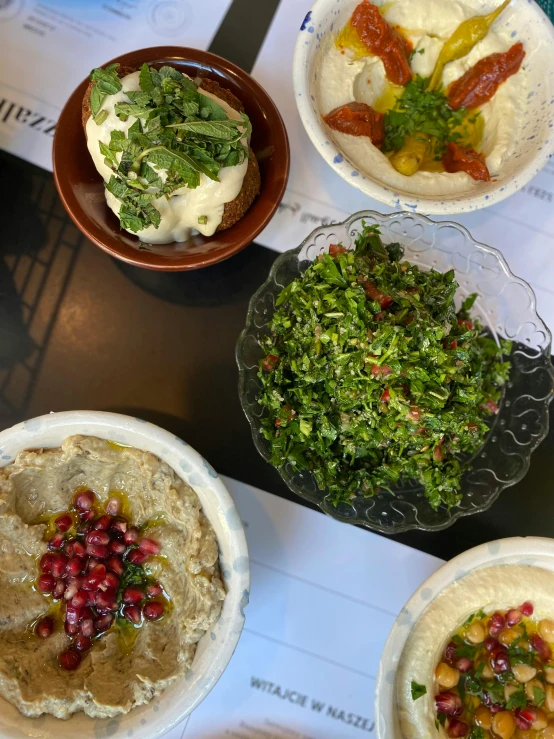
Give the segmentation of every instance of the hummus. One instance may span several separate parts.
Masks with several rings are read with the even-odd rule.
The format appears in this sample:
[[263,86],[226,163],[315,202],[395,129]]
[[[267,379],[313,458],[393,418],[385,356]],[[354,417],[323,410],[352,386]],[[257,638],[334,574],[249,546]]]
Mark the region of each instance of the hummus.
[[[395,0],[385,3],[381,0],[373,0],[389,23],[399,28],[404,36],[410,40],[415,51],[411,64],[414,74],[430,78],[443,44],[464,20],[495,8],[500,3],[492,1],[485,6],[475,0],[448,0]],[[382,60],[373,56],[355,59],[354,55],[337,48],[333,34],[322,45],[318,62],[318,100],[320,112],[324,116],[337,108],[353,101],[367,104],[383,113],[395,104],[395,96],[402,90],[388,82]],[[421,171],[409,177],[397,172],[384,154],[366,138],[328,129],[337,146],[360,171],[394,189],[431,197],[464,195],[473,192],[482,185],[464,172],[453,173]],[[492,99],[479,109],[485,121],[484,136],[479,149],[485,156],[491,178],[500,175],[503,165],[512,156],[521,134],[523,112],[528,92],[525,69],[523,68],[500,86]],[[508,51],[515,41],[498,19],[487,35],[466,57],[446,65],[443,76],[443,84],[446,88],[480,60],[494,53]],[[354,10],[358,2],[352,2],[350,10]]]
[[[172,468],[150,453],[117,445],[95,437],[75,436],[67,439],[61,448],[21,452],[13,463],[0,470],[0,695],[13,704],[25,715],[34,717],[46,712],[65,720],[78,710],[99,718],[112,717],[149,701],[190,669],[198,641],[219,617],[225,593],[219,573],[217,539],[194,491],[178,477]],[[155,536],[163,551],[143,566],[160,581],[171,602],[161,623],[147,622],[133,632],[134,644],[122,639],[118,623],[96,640],[77,670],[69,673],[59,668],[56,656],[70,644],[62,627],[46,639],[38,639],[31,626],[52,607],[52,598],[39,593],[32,585],[36,577],[38,560],[46,551],[47,521],[52,514],[69,509],[76,490],[85,487],[93,489],[100,504],[104,504],[115,490],[127,500],[129,519]]]
[[[435,695],[438,691],[435,681],[435,670],[451,637],[471,615],[481,610],[486,614],[513,608],[515,604],[532,601],[534,605],[533,621],[554,616],[554,572],[537,567],[507,565],[477,570],[449,586],[432,601],[412,630],[400,658],[396,679],[397,702],[402,736],[393,739],[420,739],[434,736],[447,739],[447,734],[442,726],[436,727]],[[412,697],[412,682],[425,687],[426,693],[415,701]]]

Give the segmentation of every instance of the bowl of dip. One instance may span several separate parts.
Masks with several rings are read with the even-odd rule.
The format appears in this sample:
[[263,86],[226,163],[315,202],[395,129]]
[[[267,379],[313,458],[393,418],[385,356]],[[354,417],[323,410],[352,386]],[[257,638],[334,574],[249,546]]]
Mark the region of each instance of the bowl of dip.
[[[343,179],[387,206],[431,214],[465,213],[497,203],[522,188],[544,165],[554,151],[551,104],[554,87],[554,27],[535,1],[514,0],[497,16],[490,16],[501,7],[500,0],[397,0],[393,2],[348,0],[339,6],[332,0],[318,0],[304,21],[296,45],[293,74],[296,103],[304,126],[318,152]],[[360,5],[372,6],[380,29],[389,35],[394,52],[391,57],[369,53],[367,43],[360,44],[361,20],[353,34],[352,21]],[[441,54],[444,61],[449,59],[433,84],[433,93],[444,91],[442,111],[433,120],[412,116],[413,106],[405,118],[394,115],[402,101],[424,100]],[[501,81],[487,102],[465,94],[461,113],[452,84],[464,79],[464,94],[476,83],[467,77],[486,74],[495,65]],[[407,170],[398,150],[413,154],[414,138],[424,150],[417,168]],[[336,113],[350,106],[349,117],[356,120],[356,134],[348,133],[337,123]],[[472,152],[469,156],[481,171],[471,176],[467,164],[461,172],[459,147]],[[486,31],[469,42],[468,21],[476,18],[482,29],[490,18]],[[462,25],[463,44],[453,45],[460,57],[452,52],[452,39]],[[366,127],[360,129],[360,117]],[[461,128],[456,127],[461,115]]]
[[421,585],[403,608],[391,630],[382,655],[377,677],[375,705],[377,739],[419,739],[424,736],[448,737],[493,736],[547,739],[554,734],[554,675],[551,670],[554,641],[554,600],[551,595],[554,582],[553,539],[538,537],[518,537],[489,542],[465,552],[446,563]]
[[[101,88],[90,86],[90,79],[84,80],[71,95],[60,116],[53,145],[53,171],[58,193],[71,218],[88,239],[113,256],[134,265],[155,270],[173,271],[195,269],[222,261],[250,244],[269,222],[283,195],[289,173],[289,148],[287,134],[279,112],[265,91],[245,72],[230,62],[207,52],[183,47],[155,47],[128,53],[102,65],[104,70],[112,64],[117,64],[116,88],[106,87],[99,117],[91,92]],[[198,156],[192,170],[193,180],[179,181],[179,189],[165,178],[179,170],[173,163],[183,166],[183,158],[153,164],[164,183],[158,183],[162,195],[150,205],[160,213],[159,223],[145,227],[129,220],[120,227],[119,200],[107,186],[112,175],[121,176],[116,164],[122,159],[121,148],[100,154],[99,144],[110,145],[110,133],[117,128],[129,142],[131,122],[139,123],[139,119],[131,114],[118,116],[117,102],[124,105],[133,102],[127,94],[141,93],[139,71],[145,63],[153,71],[165,68],[185,75],[189,86],[198,84],[204,106],[208,97],[222,116],[240,121],[240,110],[244,109],[252,128],[250,141],[244,140],[248,155],[228,164],[220,157],[217,175],[204,162],[200,148],[211,145],[210,131],[202,130],[203,140],[196,139]],[[143,192],[153,190],[140,163],[152,165],[145,149],[161,148],[154,134],[146,129],[143,117],[141,127],[150,137],[134,162],[142,168],[128,173],[135,178],[134,185],[143,184]],[[184,107],[179,121],[190,123]],[[174,129],[164,129],[166,121],[163,117],[162,134]],[[198,118],[206,112],[202,108],[193,118]],[[184,169],[190,173],[190,160]]]
[[[240,639],[249,592],[249,557],[241,519],[224,484],[208,462],[183,441],[151,423],[118,414],[88,411],[50,413],[0,432],[1,465],[0,474],[2,612],[0,675],[0,734],[11,739],[86,736],[155,738],[169,731],[201,703],[223,673]],[[80,613],[78,624],[81,634],[85,620],[95,618],[91,644],[81,649],[68,627],[70,607],[81,607],[45,586],[47,578],[61,575],[44,565],[49,556],[87,563],[76,586],[78,598],[88,593],[90,615]],[[110,591],[104,582],[95,594],[88,581],[103,563],[111,580],[118,571],[112,561],[122,538],[113,532],[127,521],[124,538],[133,530],[139,533],[138,544],[120,556],[121,585],[140,587],[150,600],[129,605],[133,591],[116,595],[121,609],[99,603]],[[89,555],[101,558],[92,564],[84,558],[95,544],[91,537],[111,538],[108,558],[98,549]],[[25,651],[26,681],[18,678],[18,649]],[[159,623],[150,619],[152,609],[165,603],[165,612]],[[116,500],[122,504],[107,529],[103,524]],[[55,624],[49,635],[39,630],[46,626],[43,609]],[[74,586],[66,571],[56,583],[68,589]],[[67,666],[67,654],[78,650],[80,664]],[[142,564],[143,552],[154,554],[153,540],[162,550]],[[96,629],[98,618],[112,620],[107,629]],[[143,609],[143,619],[124,609]],[[69,516],[74,521],[68,530],[61,519]],[[79,533],[86,522],[94,527],[89,533]],[[27,635],[23,641],[12,638],[20,630]],[[87,510],[87,495],[94,501],[92,510]],[[137,584],[142,569],[148,579]],[[59,547],[55,537],[65,538]],[[27,581],[36,583],[26,590]]]

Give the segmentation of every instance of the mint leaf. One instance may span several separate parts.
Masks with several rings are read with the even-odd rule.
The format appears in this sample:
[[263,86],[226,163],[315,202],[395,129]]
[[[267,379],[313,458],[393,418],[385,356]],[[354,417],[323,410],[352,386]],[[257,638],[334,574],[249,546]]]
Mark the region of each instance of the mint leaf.
[[199,89],[199,102],[201,114],[201,117],[205,119],[209,118],[211,120],[226,120],[228,116],[223,107],[216,101],[204,94],[202,94],[202,88]]
[[108,95],[117,93],[122,89],[122,85],[116,71],[118,65],[111,65],[105,69],[99,68],[93,70],[91,74],[91,80],[95,82],[100,92]]
[[426,687],[412,680],[411,685],[411,692],[412,700],[417,700],[423,696],[426,695],[427,691]]
[[147,105],[140,105],[131,103],[117,102],[114,109],[115,113],[118,117],[125,116],[132,116],[146,118],[152,113],[152,109]]
[[105,144],[99,140],[99,145],[100,151],[106,159],[108,159],[112,168],[118,168],[118,162],[114,152]]
[[98,86],[93,86],[91,90],[90,99],[91,112],[94,119],[98,113],[99,113],[102,107],[103,102],[106,96],[100,92]]
[[149,68],[147,63],[144,63],[141,67],[139,77],[139,81],[140,89],[150,97],[154,87]]

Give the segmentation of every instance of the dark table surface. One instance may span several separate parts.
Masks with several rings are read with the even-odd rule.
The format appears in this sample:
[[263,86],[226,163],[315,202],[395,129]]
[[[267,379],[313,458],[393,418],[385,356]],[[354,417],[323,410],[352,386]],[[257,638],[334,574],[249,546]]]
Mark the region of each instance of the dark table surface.
[[[52,411],[92,409],[124,413],[144,418],[186,439],[222,473],[297,502],[276,471],[258,456],[238,399],[234,347],[244,323],[249,298],[266,277],[277,253],[254,244],[227,262],[200,271],[176,274],[148,272],[116,261],[84,239],[61,207],[51,174],[7,154],[0,154],[0,201],[3,205],[0,253],[0,428],[4,428],[25,419]],[[463,519],[440,534],[411,533],[395,537],[400,541],[445,559],[481,542],[514,535],[554,536],[554,429],[533,456],[531,468],[522,482],[506,491],[490,511]],[[278,0],[235,0],[209,48],[250,72],[277,6]]]

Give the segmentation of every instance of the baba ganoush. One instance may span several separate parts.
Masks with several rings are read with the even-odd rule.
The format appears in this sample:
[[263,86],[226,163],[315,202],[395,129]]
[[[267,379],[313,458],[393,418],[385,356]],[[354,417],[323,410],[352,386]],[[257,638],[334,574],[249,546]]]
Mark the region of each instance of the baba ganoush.
[[509,13],[509,0],[484,3],[473,0],[395,0],[387,1],[352,3],[350,19],[323,42],[319,57],[317,81],[320,112],[337,146],[360,171],[394,189],[426,196],[450,196],[470,193],[501,174],[504,163],[510,158],[520,137],[527,90],[524,62],[526,51],[501,20],[503,13]]
[[477,570],[449,586],[433,600],[414,627],[403,650],[397,671],[397,697],[402,739],[442,738],[495,739],[554,739],[554,723],[554,572],[533,566],[506,565]]
[[209,237],[219,230],[230,227],[244,216],[260,189],[260,173],[255,157],[249,147],[251,125],[239,99],[211,79],[194,80],[168,65],[158,70],[145,64],[138,70],[120,69],[118,63],[107,67],[93,70],[89,87],[83,102],[83,117],[88,149],[97,170],[104,180],[107,204],[118,217],[122,228],[136,234],[141,241],[154,244],[186,241],[195,232]]
[[111,717],[148,702],[190,669],[198,641],[219,618],[225,593],[220,577],[217,539],[194,491],[166,464],[151,453],[117,445],[96,437],[72,436],[56,449],[22,451],[13,462],[0,471],[0,695],[29,717],[48,713],[65,720],[78,710],[97,718]]

